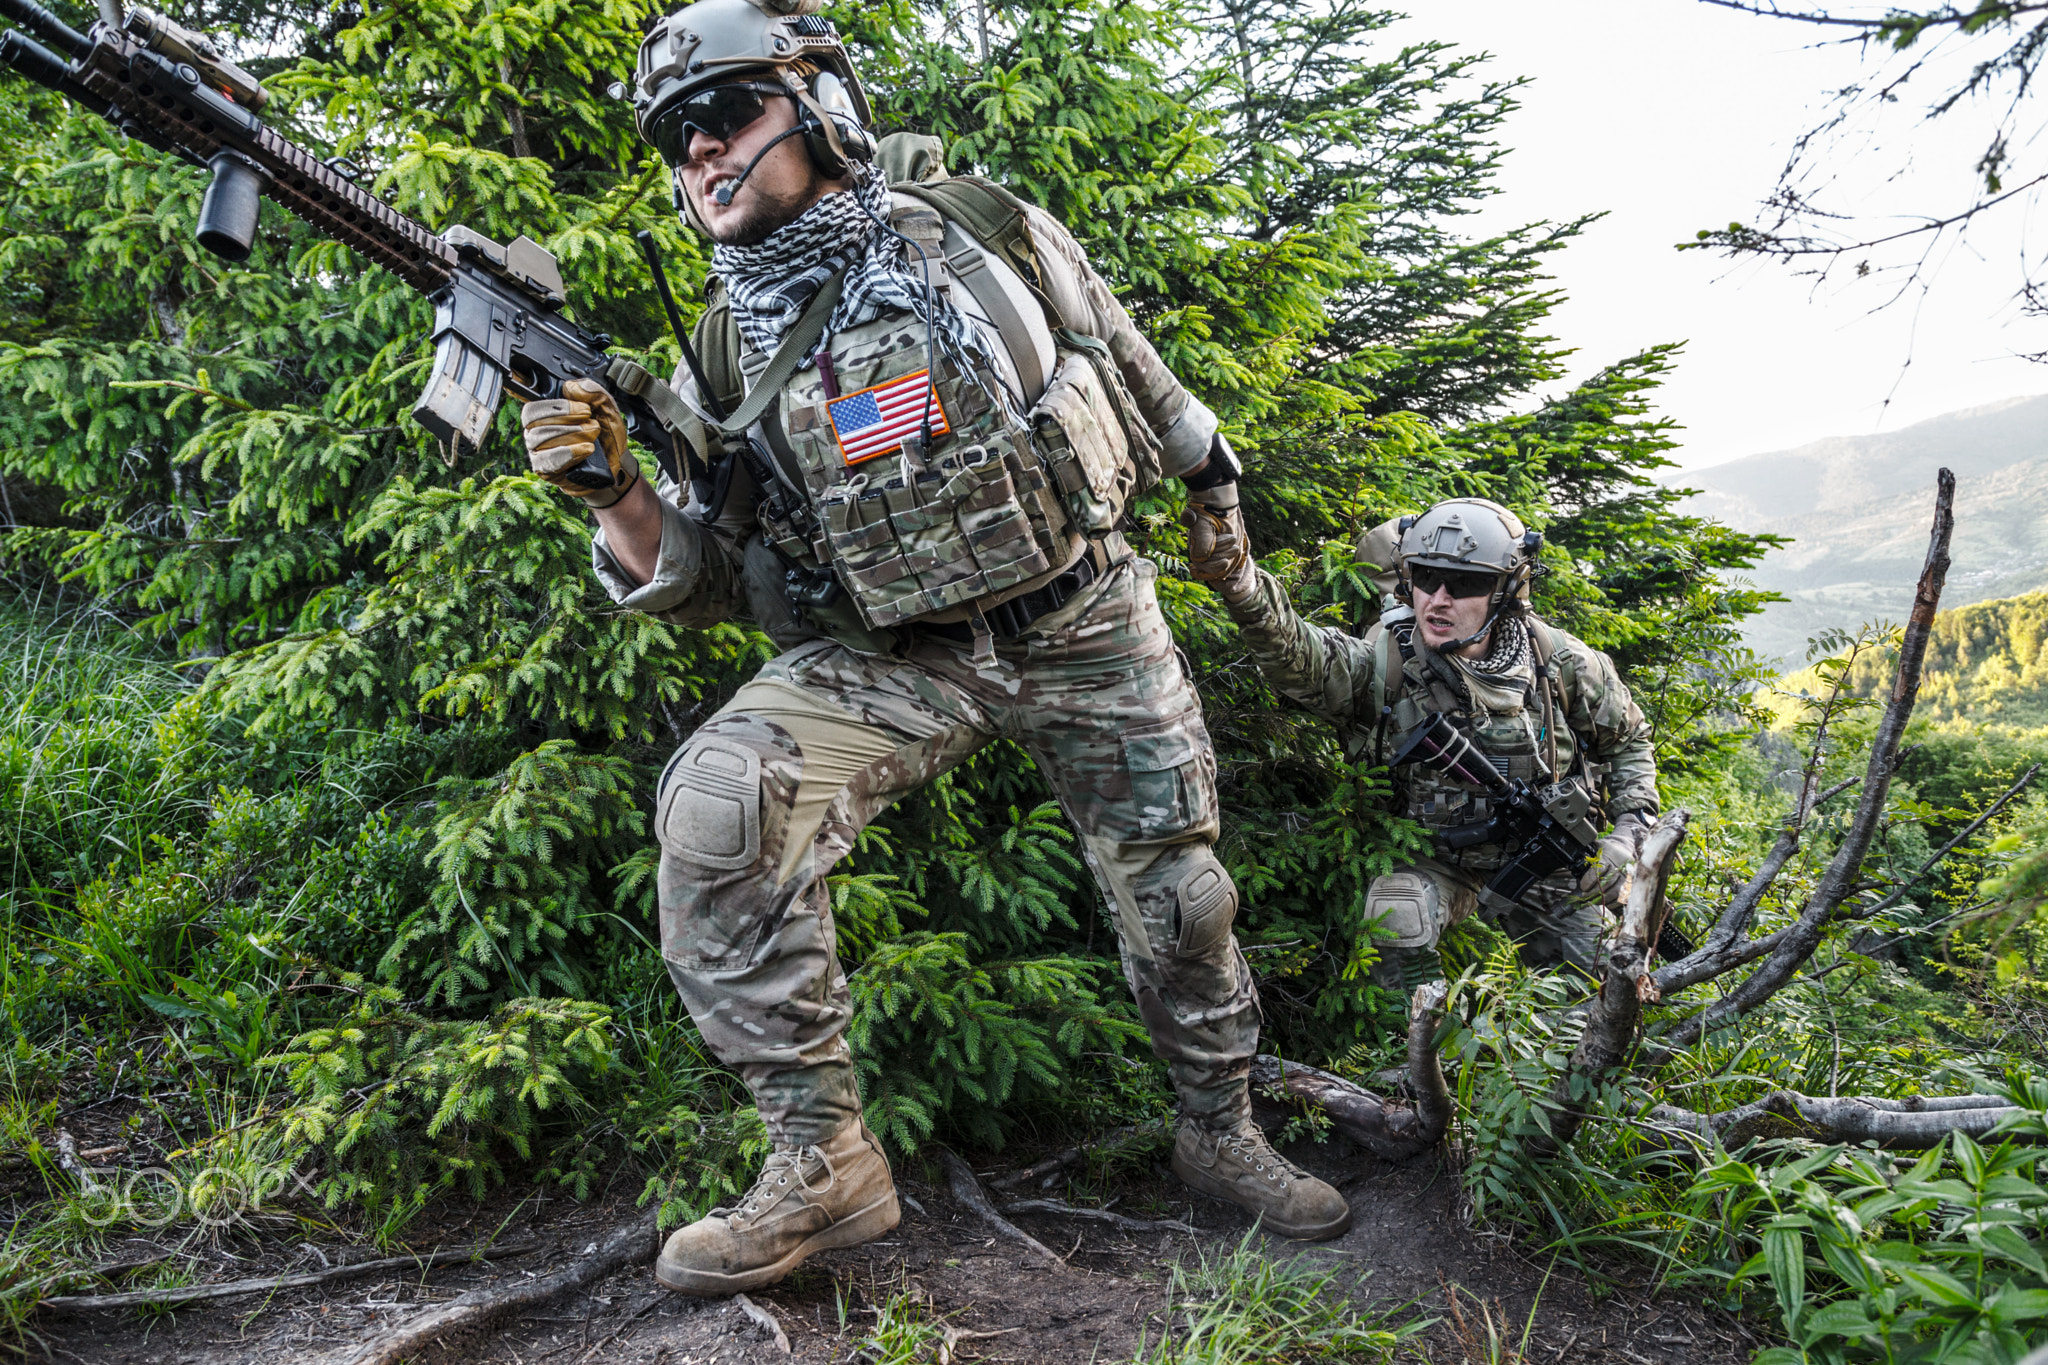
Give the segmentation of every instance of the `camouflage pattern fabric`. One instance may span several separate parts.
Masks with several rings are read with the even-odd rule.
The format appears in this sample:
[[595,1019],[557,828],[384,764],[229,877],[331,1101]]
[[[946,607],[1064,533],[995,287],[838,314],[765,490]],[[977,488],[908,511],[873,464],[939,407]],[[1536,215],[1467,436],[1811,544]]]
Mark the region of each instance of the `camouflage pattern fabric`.
[[[1517,944],[1519,957],[1530,967],[1571,966],[1594,978],[1600,974],[1601,940],[1605,926],[1602,905],[1579,898],[1576,876],[1558,873],[1537,883],[1511,910],[1485,912],[1492,923]],[[1383,944],[1371,973],[1375,982],[1388,989],[1406,993],[1423,982],[1443,975],[1435,946],[1406,948]],[[1483,877],[1434,859],[1422,859],[1394,870],[1419,873],[1435,881],[1450,913],[1445,928],[1479,910]]]
[[[1303,621],[1279,582],[1261,570],[1256,593],[1227,604],[1265,678],[1279,690],[1339,727],[1354,758],[1392,744],[1429,710],[1453,711],[1465,721],[1476,743],[1511,777],[1534,778],[1549,751],[1539,707],[1518,706],[1469,716],[1419,659],[1410,663],[1377,624],[1361,637]],[[1531,617],[1531,629],[1545,632],[1565,705],[1555,736],[1558,773],[1570,772],[1580,756],[1603,773],[1608,811],[1657,810],[1656,770],[1649,726],[1609,658],[1568,634]],[[1560,874],[1538,885],[1516,908],[1497,917],[1502,928],[1521,943],[1524,959],[1533,965],[1563,961],[1594,972],[1603,917],[1600,905],[1577,903],[1577,878]],[[1435,773],[1402,767],[1392,773],[1403,814],[1435,829],[1485,818],[1482,794]],[[1453,853],[1445,850],[1415,870],[1433,868],[1475,890],[1511,850],[1483,845]],[[1396,670],[1402,674],[1399,699],[1381,729]],[[1464,899],[1439,877],[1447,905]]]
[[1253,977],[1229,930],[1238,895],[1210,849],[1217,830],[1214,760],[1193,687],[1184,675],[1153,591],[1154,565],[1125,557],[1094,585],[977,667],[970,647],[914,630],[899,654],[861,654],[827,638],[804,642],[777,658],[690,738],[664,771],[658,801],[661,946],[673,980],[712,1051],[743,1074],[777,1142],[820,1143],[860,1113],[854,1068],[844,1035],[851,1009],[824,878],[868,823],[894,802],[1002,736],[1022,744],[1048,778],[1115,915],[1124,966],[1143,1018],[1190,1115],[1223,1125],[1242,1113],[1260,1019]]

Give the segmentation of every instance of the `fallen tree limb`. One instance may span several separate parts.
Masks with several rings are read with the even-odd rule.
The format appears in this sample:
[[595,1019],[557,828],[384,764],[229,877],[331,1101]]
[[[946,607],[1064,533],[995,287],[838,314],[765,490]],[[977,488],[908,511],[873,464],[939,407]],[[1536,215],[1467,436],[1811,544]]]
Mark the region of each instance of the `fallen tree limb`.
[[1663,816],[1645,840],[1635,867],[1621,921],[1609,941],[1605,976],[1587,1011],[1583,1032],[1568,1061],[1553,1082],[1545,1104],[1550,1131],[1533,1135],[1527,1144],[1536,1156],[1554,1156],[1573,1140],[1585,1119],[1585,1104],[1602,1079],[1621,1066],[1633,1046],[1643,1006],[1659,998],[1649,967],[1650,954],[1664,916],[1667,882],[1691,817],[1683,807]]
[[975,1213],[990,1227],[1001,1235],[1022,1245],[1044,1259],[1055,1273],[1064,1273],[1067,1267],[1058,1255],[1007,1220],[997,1211],[971,1169],[959,1156],[942,1148],[938,1156],[947,1176],[949,1191]]
[[1262,1053],[1254,1059],[1250,1078],[1254,1086],[1274,1091],[1325,1113],[1335,1130],[1377,1156],[1396,1161],[1411,1159],[1433,1146],[1438,1136],[1427,1133],[1421,1116],[1405,1101],[1383,1097],[1332,1073]]
[[1662,1104],[1652,1109],[1651,1119],[1736,1148],[1758,1136],[1798,1136],[1825,1143],[1861,1143],[1871,1140],[1888,1149],[1927,1150],[1955,1131],[1980,1139],[2015,1109],[2003,1096],[1979,1094],[1912,1098],[1899,1100],[1871,1097],[1814,1097],[1779,1089],[1750,1104],[1711,1115]]
[[1426,1138],[1429,1148],[1441,1141],[1455,1114],[1455,1106],[1442,1069],[1439,1039],[1449,987],[1446,982],[1436,981],[1419,986],[1412,997],[1408,1041],[1408,1086],[1415,1099],[1421,1126],[1418,1136]]
[[1256,1056],[1251,1067],[1251,1083],[1323,1111],[1339,1133],[1385,1160],[1409,1160],[1437,1146],[1447,1129],[1454,1110],[1439,1059],[1437,1033],[1448,988],[1440,981],[1418,987],[1410,1019],[1408,1084],[1416,1097],[1414,1103],[1383,1097],[1333,1073],[1264,1053]]
[[1046,1199],[1026,1199],[1007,1202],[999,1207],[1004,1214],[1031,1213],[1046,1213],[1105,1222],[1124,1230],[1146,1233],[1163,1231],[1198,1232],[1197,1228],[1178,1220],[1151,1220],[1134,1218],[1108,1210],[1073,1206],[1062,1201]]
[[1056,1174],[1061,1171],[1084,1165],[1091,1156],[1107,1153],[1135,1139],[1157,1137],[1170,1133],[1167,1120],[1160,1118],[1114,1129],[1092,1142],[1062,1149],[1022,1169],[1004,1174],[988,1181],[988,1188],[1000,1191],[1009,1191]]
[[[57,1296],[41,1300],[39,1308],[68,1312],[111,1310],[147,1306],[173,1306],[353,1279],[390,1271],[418,1271],[453,1263],[515,1257],[534,1251],[539,1243],[526,1242],[498,1247],[470,1247],[433,1253],[425,1257],[407,1256],[381,1259],[298,1274],[255,1278],[217,1284],[130,1291],[104,1295]],[[126,1269],[148,1264],[154,1261],[137,1261],[118,1268]]]
[[394,1365],[436,1347],[436,1359],[451,1356],[459,1344],[485,1336],[504,1316],[596,1282],[625,1267],[654,1260],[660,1247],[655,1210],[642,1217],[613,1231],[592,1254],[552,1274],[499,1286],[474,1289],[328,1357],[336,1365]]

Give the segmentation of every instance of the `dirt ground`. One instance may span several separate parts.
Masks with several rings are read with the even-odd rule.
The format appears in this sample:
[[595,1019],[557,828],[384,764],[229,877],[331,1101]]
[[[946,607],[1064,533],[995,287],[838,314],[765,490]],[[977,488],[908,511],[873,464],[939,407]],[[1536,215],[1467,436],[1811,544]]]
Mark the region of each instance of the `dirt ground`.
[[[1161,1165],[1117,1183],[1119,1211],[1192,1223],[1200,1234],[1132,1235],[1064,1216],[1020,1215],[1015,1221],[1067,1258],[1060,1274],[1003,1239],[943,1190],[904,1173],[905,1220],[895,1234],[864,1247],[817,1256],[788,1281],[752,1297],[779,1320],[791,1345],[789,1356],[731,1300],[690,1300],[657,1288],[647,1267],[635,1267],[530,1311],[479,1342],[452,1342],[420,1358],[455,1365],[705,1365],[715,1362],[851,1364],[875,1305],[909,1289],[968,1336],[956,1357],[1027,1365],[1125,1361],[1161,1333],[1171,1268],[1176,1261],[1235,1248],[1250,1222],[1238,1209],[1188,1192]],[[1559,1263],[1551,1272],[1504,1236],[1473,1231],[1461,1220],[1457,1176],[1434,1158],[1396,1166],[1359,1153],[1340,1140],[1296,1145],[1288,1154],[1345,1191],[1355,1222],[1344,1238],[1311,1247],[1269,1238],[1267,1254],[1333,1261],[1361,1305],[1393,1312],[1394,1320],[1439,1319],[1414,1344],[1418,1356],[1447,1365],[1488,1360],[1472,1297],[1461,1297],[1465,1331],[1445,1311],[1452,1286],[1491,1305],[1511,1345],[1535,1303],[1535,1324],[1523,1361],[1599,1365],[1736,1365],[1761,1345],[1736,1319],[1672,1296],[1650,1301],[1621,1290],[1596,1299],[1581,1276]],[[415,1247],[470,1245],[511,1213],[498,1244],[539,1241],[535,1251],[485,1266],[463,1265],[224,1301],[151,1318],[129,1311],[40,1316],[30,1324],[54,1359],[102,1365],[265,1365],[338,1359],[375,1331],[470,1288],[559,1269],[636,1213],[627,1199],[580,1204],[527,1192],[483,1208],[466,1206],[439,1228],[413,1228]],[[313,1250],[296,1243],[258,1261],[223,1263],[219,1280],[317,1268]]]

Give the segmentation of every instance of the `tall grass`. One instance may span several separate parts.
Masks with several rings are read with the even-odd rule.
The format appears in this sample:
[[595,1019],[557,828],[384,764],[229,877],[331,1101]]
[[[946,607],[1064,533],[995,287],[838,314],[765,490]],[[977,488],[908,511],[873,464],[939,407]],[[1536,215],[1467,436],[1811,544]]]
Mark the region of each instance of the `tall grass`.
[[207,806],[207,775],[218,746],[196,715],[175,715],[176,703],[191,687],[159,649],[130,633],[105,613],[81,612],[51,621],[16,607],[0,606],[0,817],[6,833],[0,894],[6,897],[10,924],[25,905],[41,909],[99,877],[138,871],[164,838],[203,823]]

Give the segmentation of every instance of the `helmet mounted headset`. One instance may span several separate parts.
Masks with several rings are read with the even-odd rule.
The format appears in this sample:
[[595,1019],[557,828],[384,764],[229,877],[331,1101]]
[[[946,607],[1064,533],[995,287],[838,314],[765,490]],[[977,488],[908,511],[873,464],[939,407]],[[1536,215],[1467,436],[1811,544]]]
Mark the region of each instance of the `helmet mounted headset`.
[[[657,21],[640,46],[632,94],[637,128],[674,169],[688,163],[690,140],[698,130],[720,139],[737,133],[762,113],[762,100],[785,94],[797,105],[797,122],[760,149],[739,175],[721,186],[716,200],[725,205],[768,151],[789,137],[801,137],[814,170],[826,179],[840,179],[875,155],[871,106],[835,26],[817,14],[822,0],[699,0]],[[700,232],[708,230],[678,185],[673,190],[676,206]]]
[[1526,609],[1543,539],[1541,532],[1529,529],[1510,509],[1484,498],[1460,498],[1438,503],[1419,516],[1405,516],[1397,523],[1399,583],[1395,595],[1412,602],[1419,579],[1426,593],[1442,585],[1455,597],[1489,596],[1487,617],[1477,631],[1444,647],[1439,653],[1465,649],[1483,640],[1506,611]]

